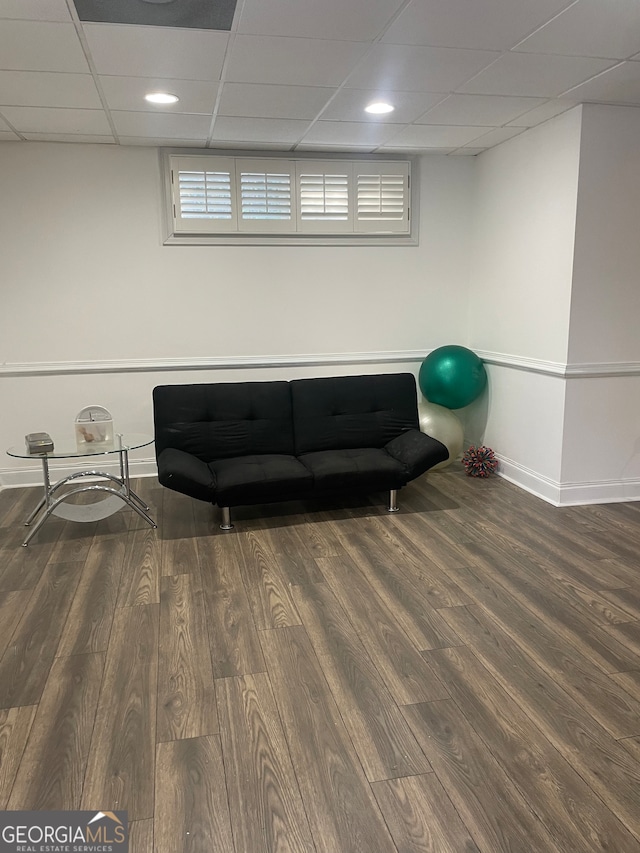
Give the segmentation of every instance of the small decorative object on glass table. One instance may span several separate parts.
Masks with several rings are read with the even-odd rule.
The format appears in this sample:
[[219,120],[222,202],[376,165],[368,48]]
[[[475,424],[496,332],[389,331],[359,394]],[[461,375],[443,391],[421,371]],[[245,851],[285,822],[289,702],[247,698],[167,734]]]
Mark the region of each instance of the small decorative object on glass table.
[[[8,449],[8,455],[24,459],[40,459],[43,469],[44,495],[25,522],[26,527],[35,522],[22,544],[26,546],[52,514],[68,520],[84,522],[102,520],[122,508],[123,503],[127,504],[151,526],[156,529],[156,524],[148,514],[149,508],[130,487],[129,464],[129,451],[152,444],[154,439],[148,434],[117,434],[114,441],[101,443],[88,442],[74,447],[56,443],[54,451],[48,452],[37,451],[31,454],[23,446],[15,446]],[[78,471],[52,484],[50,479],[49,460],[104,456],[118,454],[120,476],[94,469]],[[71,496],[93,492],[105,493],[105,497],[97,502],[83,505],[65,503]],[[94,482],[76,485],[77,481],[85,478],[99,479],[106,482]]]
[[101,405],[90,405],[80,411],[76,418],[75,427],[77,447],[78,451],[84,453],[89,445],[106,449],[114,446],[113,420],[109,411]]
[[32,455],[52,452],[54,449],[54,445],[52,440],[48,433],[44,432],[38,432],[34,433],[30,433],[25,436],[25,441],[27,452]]

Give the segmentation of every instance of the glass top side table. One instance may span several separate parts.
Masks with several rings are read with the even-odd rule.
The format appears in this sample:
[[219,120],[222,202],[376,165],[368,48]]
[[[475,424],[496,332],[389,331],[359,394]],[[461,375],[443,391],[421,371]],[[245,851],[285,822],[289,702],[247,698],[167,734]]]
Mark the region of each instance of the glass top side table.
[[[43,472],[44,495],[24,523],[29,526],[37,519],[22,544],[26,547],[47,519],[53,514],[68,520],[85,522],[101,520],[117,512],[125,502],[152,527],[157,528],[156,524],[148,514],[149,508],[130,487],[129,464],[129,451],[152,444],[153,437],[145,434],[123,433],[115,436],[113,442],[107,446],[103,444],[87,445],[86,449],[80,450],[71,442],[56,444],[52,452],[31,454],[22,446],[11,446],[6,453],[12,457],[41,461]],[[93,464],[98,464],[98,458],[118,454],[120,472],[118,476],[93,468],[76,472],[52,484],[50,479],[49,460],[54,459],[90,458]],[[105,492],[103,500],[88,505],[64,504],[71,496],[86,492]],[[74,486],[75,482],[86,477],[98,478],[107,481]],[[73,487],[61,493],[57,491],[66,484]]]

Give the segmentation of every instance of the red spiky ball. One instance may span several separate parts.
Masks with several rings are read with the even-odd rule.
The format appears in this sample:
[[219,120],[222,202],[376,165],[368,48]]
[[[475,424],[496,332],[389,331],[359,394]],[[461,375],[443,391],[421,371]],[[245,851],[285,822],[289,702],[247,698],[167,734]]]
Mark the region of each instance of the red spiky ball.
[[496,472],[498,467],[498,461],[495,457],[494,451],[490,448],[482,445],[478,447],[471,445],[464,453],[462,457],[462,463],[468,476],[487,478]]

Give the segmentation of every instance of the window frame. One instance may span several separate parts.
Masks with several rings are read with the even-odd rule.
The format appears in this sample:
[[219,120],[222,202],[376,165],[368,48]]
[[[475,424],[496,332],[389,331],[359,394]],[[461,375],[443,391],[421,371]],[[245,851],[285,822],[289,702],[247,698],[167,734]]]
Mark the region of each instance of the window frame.
[[[169,245],[418,245],[418,172],[416,162],[411,158],[389,155],[385,156],[317,153],[302,154],[289,152],[209,150],[205,153],[191,149],[161,149],[159,158],[165,198],[162,243]],[[174,218],[174,188],[172,171],[176,164],[191,164],[194,172],[203,171],[208,159],[214,168],[217,162],[233,163],[232,186],[236,218],[233,229],[224,224],[213,231],[207,229],[210,220],[204,220],[187,231],[174,227],[181,217]],[[242,204],[239,169],[252,167],[256,173],[262,168],[267,169],[271,160],[274,170],[283,170],[286,164],[292,176],[292,220],[273,219],[243,220],[240,214]],[[399,171],[406,174],[404,217],[400,228],[392,221],[388,229],[371,220],[360,220],[356,231],[351,224],[357,217],[357,174],[381,173],[386,163],[394,174]],[[305,220],[300,230],[301,216],[298,203],[300,177],[308,168],[325,169],[326,174],[342,170],[348,173],[349,215],[347,222],[331,220]],[[261,223],[255,231],[252,226],[257,222]]]

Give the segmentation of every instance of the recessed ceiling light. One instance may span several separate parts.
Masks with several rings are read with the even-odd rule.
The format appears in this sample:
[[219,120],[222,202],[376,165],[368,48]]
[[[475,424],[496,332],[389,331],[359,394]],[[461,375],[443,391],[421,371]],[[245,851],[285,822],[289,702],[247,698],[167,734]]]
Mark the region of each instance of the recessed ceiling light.
[[395,109],[392,105],[385,102],[374,102],[365,107],[365,111],[369,113],[376,114],[383,114],[391,112]]
[[179,98],[173,94],[160,92],[145,94],[145,100],[151,103],[158,104],[172,104],[178,102]]

